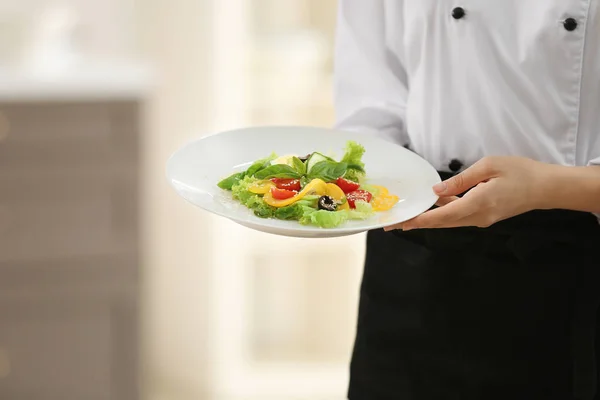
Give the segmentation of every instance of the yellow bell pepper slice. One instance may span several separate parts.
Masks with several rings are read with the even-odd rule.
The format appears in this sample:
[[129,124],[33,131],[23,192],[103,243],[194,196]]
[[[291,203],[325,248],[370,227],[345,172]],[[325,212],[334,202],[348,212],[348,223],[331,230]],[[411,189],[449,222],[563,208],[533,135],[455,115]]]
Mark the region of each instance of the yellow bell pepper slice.
[[343,203],[338,206],[337,210],[346,210],[350,208],[348,203],[345,199],[345,195],[343,191],[340,187],[333,183],[327,183],[327,195],[339,202],[343,201]]
[[386,187],[377,185],[373,185],[371,186],[379,191],[378,196],[386,196],[389,194],[389,190]]
[[373,198],[371,203],[373,210],[377,212],[390,210],[395,204],[399,202],[399,198],[398,196],[386,194],[387,195],[381,195]]
[[300,200],[307,195],[318,195],[320,196],[328,194],[328,189],[327,185],[323,180],[319,179],[314,179],[306,185],[298,194],[288,199],[282,200],[274,199],[270,191],[270,190],[264,195],[263,199],[268,205],[279,208],[287,206],[292,204]]
[[260,180],[249,185],[248,189],[251,193],[258,194],[265,194],[269,192],[270,192],[271,188],[277,187],[276,186],[272,181],[268,180]]

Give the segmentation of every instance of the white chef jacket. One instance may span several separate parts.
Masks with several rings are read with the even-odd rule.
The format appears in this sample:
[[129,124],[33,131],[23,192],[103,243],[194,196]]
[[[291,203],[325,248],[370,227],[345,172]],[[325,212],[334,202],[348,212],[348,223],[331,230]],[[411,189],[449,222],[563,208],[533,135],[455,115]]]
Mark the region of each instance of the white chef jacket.
[[340,0],[336,47],[335,76],[335,94],[338,129],[368,132],[409,147],[442,171],[457,171],[488,155],[516,155],[556,164],[578,166],[600,163],[600,0]]

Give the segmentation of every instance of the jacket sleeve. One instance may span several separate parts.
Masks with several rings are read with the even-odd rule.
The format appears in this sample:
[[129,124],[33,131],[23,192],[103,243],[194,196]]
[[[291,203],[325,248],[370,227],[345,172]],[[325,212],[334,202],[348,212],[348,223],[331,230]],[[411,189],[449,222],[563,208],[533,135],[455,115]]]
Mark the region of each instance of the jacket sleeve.
[[336,34],[334,78],[334,94],[336,113],[336,129],[377,135],[387,140],[403,145],[410,144],[405,128],[405,114],[408,89],[406,72],[398,57],[389,50],[386,42],[385,31],[386,18],[384,0],[340,0],[339,4]]

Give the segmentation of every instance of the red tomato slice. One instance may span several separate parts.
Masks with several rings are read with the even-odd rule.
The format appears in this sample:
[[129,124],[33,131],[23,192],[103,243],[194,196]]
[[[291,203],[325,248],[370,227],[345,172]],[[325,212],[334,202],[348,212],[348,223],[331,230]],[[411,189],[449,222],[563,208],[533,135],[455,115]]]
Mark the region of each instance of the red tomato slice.
[[337,186],[339,186],[345,194],[358,190],[360,186],[358,183],[342,178],[338,178],[336,182]]
[[280,189],[284,189],[288,190],[299,191],[301,188],[300,180],[296,179],[295,179],[274,178],[270,180]]
[[372,194],[370,192],[363,190],[356,190],[347,194],[346,197],[349,205],[352,209],[356,208],[355,202],[357,201],[361,201],[370,202],[372,198]]
[[271,193],[274,199],[281,200],[285,200],[293,197],[298,194],[296,191],[288,190],[287,189],[271,188]]

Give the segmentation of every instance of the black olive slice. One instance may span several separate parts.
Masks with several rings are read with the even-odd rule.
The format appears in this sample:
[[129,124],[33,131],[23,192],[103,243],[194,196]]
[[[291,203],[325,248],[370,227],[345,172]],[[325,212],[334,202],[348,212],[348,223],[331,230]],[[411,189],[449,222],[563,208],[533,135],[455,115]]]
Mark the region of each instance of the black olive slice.
[[318,201],[318,208],[321,209],[329,211],[336,211],[338,203],[331,197],[329,196],[324,195],[326,196],[321,196]]
[[298,157],[302,162],[306,162],[310,157],[313,154],[309,154],[307,155],[302,157]]

